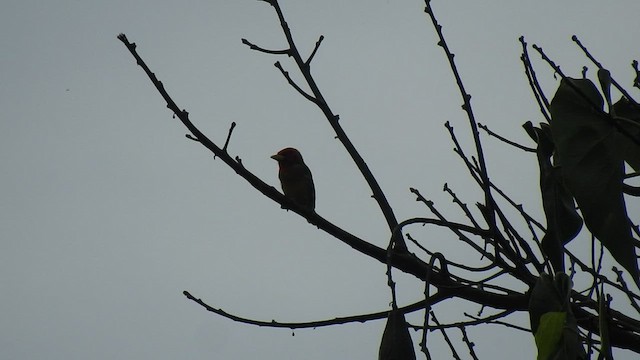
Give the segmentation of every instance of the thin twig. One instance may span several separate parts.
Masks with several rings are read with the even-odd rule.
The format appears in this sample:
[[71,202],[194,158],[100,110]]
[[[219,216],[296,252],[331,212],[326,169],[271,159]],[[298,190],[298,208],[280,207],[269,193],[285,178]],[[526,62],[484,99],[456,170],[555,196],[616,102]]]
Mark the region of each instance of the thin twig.
[[226,152],[232,133],[236,125],[236,123],[234,122],[232,122],[229,129],[227,138],[226,139],[225,143],[222,149]]
[[632,67],[635,72],[635,77],[633,81],[633,86],[639,89],[640,89],[640,72],[639,65],[637,60],[633,60],[631,64]]
[[451,188],[449,188],[447,183],[445,183],[443,189],[443,191],[447,192],[452,198],[452,201],[458,205],[461,208],[465,215],[471,222],[476,228],[480,228],[479,224],[471,213],[467,205],[467,204],[462,202]]
[[632,307],[640,314],[640,307],[632,295],[634,295],[633,293],[628,287],[623,277],[623,272],[618,269],[615,265],[612,269],[616,274],[618,283],[624,288],[624,291],[623,291],[628,298]]
[[430,4],[430,0],[425,0],[425,11],[430,17],[435,30],[439,38],[438,45],[442,48],[445,53],[463,101],[462,109],[467,113],[469,124],[474,142],[479,164],[479,173],[481,180],[480,184],[483,190],[485,196],[486,216],[490,231],[498,232],[495,216],[495,207],[489,183],[489,177],[477,125],[471,104],[471,95],[466,91],[456,64],[454,60],[454,55],[449,48],[442,32],[442,27],[438,22],[433,11]]
[[531,63],[530,57],[529,57],[527,44],[524,39],[524,35],[519,38],[522,45],[522,52],[521,59],[523,63],[526,75],[530,85],[530,87],[539,106],[542,114],[545,118],[548,124],[551,120],[548,109],[549,109],[549,103],[542,89],[538,80],[534,69]]
[[251,50],[255,50],[263,53],[281,55],[281,54],[288,55],[289,55],[290,51],[290,49],[275,50],[271,50],[260,47],[250,42],[247,39],[243,38],[241,40],[243,44],[248,45]]
[[466,166],[470,174],[476,183],[482,188],[482,179],[478,175],[479,170],[475,167],[473,163],[469,161],[468,157],[465,154],[455,134],[454,127],[447,120],[444,125],[448,131],[452,140],[454,144],[454,152],[462,159]]
[[[487,241],[491,241],[490,237],[486,233],[483,237],[482,233],[477,233],[478,229],[464,225],[461,227],[454,226],[450,227],[445,225],[451,223],[444,218],[444,216],[433,206],[433,202],[425,199],[417,189],[410,188],[411,192],[417,196],[417,201],[423,202],[440,221],[440,223],[447,227],[458,236],[459,240],[463,241],[466,243],[479,253],[494,262],[498,259],[488,252],[483,250],[479,245],[474,242],[462,233],[462,229],[469,230],[470,233],[480,236]],[[421,220],[415,220],[415,223],[428,223]],[[409,224],[407,221],[403,221],[403,227]],[[432,223],[438,225],[438,223],[434,222]],[[434,220],[432,219],[428,221]]]
[[502,325],[506,327],[515,329],[520,330],[524,332],[531,332],[531,330],[527,328],[497,320],[496,319],[504,317],[509,314],[507,312],[504,312],[491,316],[483,318],[476,317],[467,313],[464,314],[464,315],[473,319],[481,324],[485,323],[488,324],[495,324]]
[[[396,231],[402,231],[402,228],[408,225],[413,224],[430,224],[448,228],[452,230],[468,232],[468,233],[479,236],[488,236],[489,232],[485,230],[470,226],[462,224],[451,222],[443,219],[421,218],[412,218],[403,221],[399,224]],[[418,194],[417,190],[413,189]]]
[[472,342],[468,337],[465,326],[460,326],[459,329],[461,330],[462,334],[462,340],[467,346],[470,354],[473,360],[479,360],[474,350],[475,343]]
[[288,72],[284,70],[280,62],[278,60],[274,65],[275,67],[279,69],[290,85],[300,94],[305,98],[310,101],[317,104],[318,100],[314,97],[306,92],[299,86],[293,80],[290,76]]
[[513,247],[518,253],[520,256],[519,247],[527,254],[526,259],[522,256],[519,257],[525,261],[521,264],[523,265],[529,261],[531,262],[539,273],[543,272],[543,266],[537,258],[527,241],[520,235],[510,222],[500,207],[496,207],[496,212],[500,220],[504,227],[504,231],[509,237],[513,245]]
[[[447,260],[447,266],[457,268],[467,271],[472,272],[485,272],[492,269],[496,267],[496,265],[492,263],[486,265],[482,267],[477,268]],[[435,253],[429,250],[412,237],[408,232],[406,236],[411,242],[421,250],[425,252],[429,256],[433,256]]]
[[580,270],[589,274],[593,277],[596,278],[610,286],[615,288],[620,291],[627,293],[627,295],[632,297],[639,301],[640,301],[640,295],[636,295],[635,293],[625,290],[625,288],[618,284],[617,284],[610,280],[605,276],[599,273],[597,273],[590,267],[583,262],[576,256],[572,252],[565,248],[565,253],[569,258],[572,263],[572,267],[579,266]]
[[478,123],[478,127],[483,130],[489,135],[494,137],[503,142],[510,145],[522,150],[526,152],[530,152],[535,153],[536,151],[535,149],[519,144],[513,141],[507,139],[490,130],[488,127],[480,123]]
[[316,53],[319,48],[321,44],[324,39],[324,37],[325,36],[321,35],[316,43],[312,52],[309,57],[305,62],[305,64],[308,68],[309,67],[311,62],[316,54]]
[[[198,139],[194,137],[190,134],[185,134],[185,136],[186,138],[191,140],[195,142],[200,142],[199,139]],[[215,159],[215,155],[214,153],[214,157]]]
[[426,304],[423,325],[424,327],[422,331],[422,339],[420,343],[423,352],[430,358],[430,356],[427,345],[427,335],[429,331],[429,317],[432,312],[432,307],[428,300],[430,296],[431,277],[432,271],[435,265],[435,261],[439,259],[441,269],[444,273],[448,273],[447,267],[447,263],[444,257],[441,253],[434,253],[429,262],[429,266],[426,273],[425,278],[424,295]]
[[[516,311],[511,310],[507,310],[499,313],[481,318],[472,316],[465,312],[464,315],[473,319],[473,320],[457,322],[453,323],[445,324],[440,324],[436,326],[432,325],[428,326],[430,330],[441,329],[453,328],[457,328],[461,326],[472,326],[488,324],[493,323],[497,323],[496,320],[508,316]],[[530,329],[521,328],[522,330],[530,332]],[[422,327],[414,327],[419,329]]]
[[[600,69],[604,69],[601,63],[596,60],[595,58],[581,42],[576,35],[573,35],[571,39],[577,44],[588,58]],[[635,105],[639,105],[622,86],[620,86],[618,82],[612,77],[610,79],[611,84],[615,86],[618,91],[624,95],[629,101]]]
[[[494,220],[493,235],[484,239],[492,244],[495,251],[491,258],[495,261],[500,261],[500,249],[509,259],[517,267],[513,268],[504,263],[505,269],[509,269],[514,274],[519,273],[516,277],[521,279],[524,283],[529,283],[534,280],[529,272],[519,261],[519,257],[509,245],[500,232],[497,226],[495,217],[499,208],[495,203],[494,197],[490,198],[495,207],[493,212]],[[450,135],[455,146],[455,151],[464,162],[472,176],[482,188],[482,179],[478,178],[479,169],[478,166],[471,163],[466,156],[460,146],[452,126],[446,121],[445,126],[449,131]],[[486,220],[489,224],[488,213],[488,207],[477,205],[484,210]],[[489,181],[487,184],[493,189],[497,188]],[[503,194],[504,198],[507,196]]]
[[[397,305],[396,289],[395,284],[392,277],[392,263],[393,245],[393,241],[394,237],[392,236],[387,249],[387,269],[386,273],[387,277],[387,284],[390,288],[392,299],[391,305],[393,310],[397,310],[398,306]],[[429,273],[430,267],[427,270]]]
[[453,358],[457,360],[461,360],[461,359],[457,353],[454,346],[446,332],[446,329],[439,326],[440,324],[434,312],[432,310],[431,312],[431,316],[433,320],[433,321],[436,325],[435,328],[439,330],[444,338],[450,349],[452,353]]

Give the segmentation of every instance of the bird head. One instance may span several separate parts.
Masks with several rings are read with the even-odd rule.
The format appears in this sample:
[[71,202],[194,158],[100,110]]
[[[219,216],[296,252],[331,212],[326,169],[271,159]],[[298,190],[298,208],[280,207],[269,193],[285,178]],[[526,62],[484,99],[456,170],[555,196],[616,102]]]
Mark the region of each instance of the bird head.
[[288,166],[288,165],[304,163],[302,157],[300,153],[297,149],[289,147],[281,150],[276,154],[271,156],[271,158],[277,161],[282,166]]

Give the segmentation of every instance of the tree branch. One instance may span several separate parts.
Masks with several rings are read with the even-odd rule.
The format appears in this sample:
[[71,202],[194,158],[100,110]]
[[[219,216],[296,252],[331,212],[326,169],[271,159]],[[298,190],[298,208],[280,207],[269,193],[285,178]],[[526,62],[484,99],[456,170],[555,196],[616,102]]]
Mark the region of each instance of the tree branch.
[[[370,321],[387,318],[389,311],[387,310],[373,313],[343,317],[337,317],[333,319],[321,320],[306,322],[279,322],[274,320],[268,321],[263,321],[251,319],[232,314],[220,309],[212,307],[199,298],[197,298],[187,291],[183,291],[183,295],[188,299],[196,303],[211,312],[237,322],[264,327],[297,329],[310,328],[314,328],[351,323],[357,322],[364,323]],[[424,309],[428,305],[433,305],[449,297],[439,293],[436,293],[427,300],[423,300],[397,309],[404,314]]]
[[498,231],[495,215],[495,206],[490,187],[489,178],[477,125],[471,104],[471,95],[467,93],[460,75],[454,60],[454,55],[449,48],[442,32],[442,27],[438,22],[433,11],[430,4],[430,0],[425,0],[425,12],[429,15],[439,40],[437,44],[442,48],[445,53],[463,101],[462,108],[467,114],[472,135],[475,145],[479,166],[480,184],[483,190],[485,196],[486,220],[491,231],[495,231],[498,237]]
[[[602,70],[604,69],[601,63],[597,61],[584,45],[581,42],[576,35],[572,35],[572,39],[581,49],[584,53],[598,68]],[[630,102],[635,105],[639,105],[638,104],[625,89],[621,86],[619,84],[613,77],[610,77],[611,84],[613,84],[625,97]]]
[[[364,160],[357,150],[344,130],[339,123],[339,116],[333,113],[323,96],[310,71],[310,61],[320,44],[323,37],[317,42],[314,51],[308,60],[304,61],[301,56],[294,41],[289,27],[277,0],[264,0],[274,7],[278,17],[284,34],[289,45],[289,54],[295,61],[310,89],[316,104],[323,113],[336,134],[337,139],[342,143],[363,176],[373,193],[373,197],[377,202],[384,216],[390,231],[393,232],[398,223],[392,208],[388,202],[385,195],[373,174]],[[401,237],[392,239],[396,249],[402,251],[406,251],[406,245]]]

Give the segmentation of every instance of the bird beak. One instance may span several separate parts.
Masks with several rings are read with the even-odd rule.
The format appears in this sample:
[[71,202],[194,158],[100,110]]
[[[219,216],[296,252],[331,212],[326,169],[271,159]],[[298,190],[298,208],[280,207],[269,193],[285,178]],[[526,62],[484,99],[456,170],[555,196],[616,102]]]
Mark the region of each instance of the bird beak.
[[280,161],[284,160],[284,157],[282,155],[276,154],[269,157],[279,162]]

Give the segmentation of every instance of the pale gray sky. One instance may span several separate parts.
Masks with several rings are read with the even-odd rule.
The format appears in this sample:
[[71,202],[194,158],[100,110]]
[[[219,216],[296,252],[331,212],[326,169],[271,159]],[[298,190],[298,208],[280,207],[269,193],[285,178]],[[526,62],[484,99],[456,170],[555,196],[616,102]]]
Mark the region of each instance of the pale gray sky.
[[[360,255],[257,193],[202,147],[184,137],[185,132],[116,35],[124,31],[175,100],[210,138],[223,143],[232,120],[238,124],[228,150],[257,175],[277,187],[276,164],[268,156],[289,145],[300,149],[313,172],[317,191],[317,211],[328,219],[379,246],[387,244],[388,230],[364,183],[318,110],[289,87],[273,64],[277,59],[298,79],[291,60],[251,51],[239,41],[244,37],[265,48],[284,48],[285,42],[272,8],[260,1],[60,1],[5,0],[0,15],[0,168],[0,307],[0,347],[3,359],[376,359],[384,321],[299,331],[259,328],[232,322],[207,312],[182,296],[183,289],[231,313],[262,320],[307,321],[385,310],[389,302],[384,266]],[[312,68],[326,99],[379,180],[399,218],[429,215],[407,190],[416,186],[453,219],[462,219],[441,189],[445,181],[470,205],[482,198],[454,153],[443,123],[450,120],[468,148],[467,122],[450,72],[421,1],[360,0],[280,1],[301,51],[309,52],[320,34],[326,36]],[[470,93],[478,120],[516,141],[531,145],[520,124],[541,121],[521,68],[519,35],[542,46],[568,74],[578,76],[583,65],[593,67],[569,38],[576,33],[622,84],[632,83],[631,60],[640,58],[637,47],[639,1],[592,1],[432,1]],[[485,139],[491,177],[542,220],[535,158]],[[470,329],[469,334],[482,358],[534,358],[535,352],[532,335],[494,327]],[[428,246],[462,260],[466,255],[446,231],[409,228]],[[407,305],[423,296],[421,283],[397,273],[400,301]],[[546,64],[536,60],[536,69],[550,97],[557,83]],[[460,320],[460,305],[441,304],[435,309],[443,321]],[[434,358],[449,358],[445,343],[434,333],[430,339]],[[633,358],[621,351],[616,358]]]

